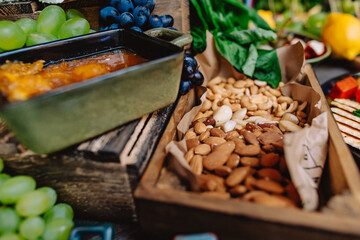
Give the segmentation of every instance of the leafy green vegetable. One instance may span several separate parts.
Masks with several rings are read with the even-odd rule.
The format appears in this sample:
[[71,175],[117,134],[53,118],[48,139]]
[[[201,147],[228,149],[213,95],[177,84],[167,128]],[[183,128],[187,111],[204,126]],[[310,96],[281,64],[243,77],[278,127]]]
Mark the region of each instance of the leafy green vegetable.
[[[249,77],[255,77],[261,80],[267,81],[271,86],[276,87],[281,80],[281,71],[276,52],[276,50],[260,50],[256,47],[263,42],[276,39],[276,35],[266,22],[258,15],[256,9],[248,8],[240,1],[236,0],[191,0],[190,12],[191,20],[191,33],[193,37],[193,41],[192,50],[195,54],[203,52],[206,48],[206,30],[210,31],[214,38],[217,49],[237,70],[242,72]],[[249,29],[250,23],[256,27]]]
[[355,116],[360,117],[360,109],[353,111],[353,113]]

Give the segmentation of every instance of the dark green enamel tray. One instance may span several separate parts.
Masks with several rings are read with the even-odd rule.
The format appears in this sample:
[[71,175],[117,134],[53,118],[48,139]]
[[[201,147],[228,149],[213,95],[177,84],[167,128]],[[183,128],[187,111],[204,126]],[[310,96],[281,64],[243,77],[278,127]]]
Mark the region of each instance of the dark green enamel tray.
[[7,125],[15,134],[20,142],[36,153],[49,153],[60,150],[90,138],[173,103],[177,98],[182,69],[183,57],[183,46],[191,42],[191,36],[168,29],[153,29],[147,34],[168,39],[175,39],[170,42],[129,30],[117,29],[54,42],[7,52],[0,54],[0,65],[7,60],[17,60],[25,62],[33,62],[40,59],[50,62],[72,59],[123,48],[130,50],[151,61],[114,72],[82,82],[59,88],[45,94],[20,102],[0,104],[0,115],[5,121]]

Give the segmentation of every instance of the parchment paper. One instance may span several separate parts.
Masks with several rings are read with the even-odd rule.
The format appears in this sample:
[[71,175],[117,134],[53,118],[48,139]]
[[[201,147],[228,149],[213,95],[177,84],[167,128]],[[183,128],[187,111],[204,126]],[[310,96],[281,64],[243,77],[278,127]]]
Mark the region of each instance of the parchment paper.
[[[278,49],[278,55],[282,72],[282,82],[287,83],[281,90],[284,95],[291,96],[296,100],[303,101],[308,101],[307,113],[308,115],[308,122],[312,126],[293,133],[286,133],[284,137],[284,151],[291,178],[299,193],[305,210],[315,210],[318,205],[318,196],[317,189],[327,154],[328,133],[327,126],[327,115],[320,110],[320,96],[310,87],[295,83],[296,80],[301,78],[301,72],[304,62],[304,55],[301,43]],[[196,57],[200,66],[200,70],[203,74],[205,78],[204,86],[208,81],[217,76],[238,78],[242,75],[235,70],[228,61],[219,54],[216,49],[211,34],[207,33],[207,49],[200,55]],[[166,150],[170,156],[170,165],[183,179],[187,180],[193,191],[199,191],[199,182],[197,176],[193,174],[183,155],[187,152],[185,139],[179,142],[173,141],[167,145]],[[193,108],[182,118],[177,127],[179,139],[182,139],[183,134],[188,130],[192,120],[200,109],[202,104]],[[201,96],[201,103],[205,98],[206,94]]]

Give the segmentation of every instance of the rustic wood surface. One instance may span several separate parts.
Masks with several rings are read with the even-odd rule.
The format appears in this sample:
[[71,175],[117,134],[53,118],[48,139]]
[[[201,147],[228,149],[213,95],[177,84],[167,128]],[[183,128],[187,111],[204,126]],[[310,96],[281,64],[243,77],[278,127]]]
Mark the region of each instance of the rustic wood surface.
[[[135,192],[135,197],[140,219],[141,226],[147,231],[152,233],[159,237],[163,236],[170,237],[178,233],[187,233],[212,231],[219,235],[220,239],[315,239],[355,239],[360,237],[360,219],[343,216],[339,216],[317,212],[308,212],[290,209],[274,208],[233,199],[225,201],[220,199],[205,197],[195,193],[170,189],[158,189],[154,184],[159,178],[159,174],[164,161],[154,156],[138,187]],[[324,179],[321,179],[322,195],[321,203],[325,204],[331,196],[350,188],[354,197],[357,193],[357,188],[359,173],[347,146],[343,141],[331,115],[329,115],[329,130],[330,134],[329,159],[324,170]],[[307,76],[307,83],[312,85],[314,89],[322,94],[321,89],[309,64],[305,69]],[[167,129],[161,141],[167,141],[175,134]],[[350,172],[353,179],[348,178],[344,172],[349,166],[353,168]],[[322,107],[328,111],[327,103],[323,100]],[[179,105],[189,103],[183,100]],[[158,147],[157,152],[161,152]],[[349,183],[353,180],[357,182]],[[175,109],[174,116],[177,113]]]

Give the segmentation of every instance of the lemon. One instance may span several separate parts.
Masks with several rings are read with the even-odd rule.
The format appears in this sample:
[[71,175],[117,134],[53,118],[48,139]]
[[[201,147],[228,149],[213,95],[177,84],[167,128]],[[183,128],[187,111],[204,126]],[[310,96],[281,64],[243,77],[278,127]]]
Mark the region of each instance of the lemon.
[[349,60],[353,60],[360,52],[360,21],[352,15],[344,13],[330,13],[326,19],[326,21],[322,30],[322,37],[323,41],[331,46],[334,56],[340,58],[344,58]]
[[263,10],[259,9],[257,12],[259,16],[263,18],[268,24],[271,28],[275,28],[276,26],[273,16],[272,12],[267,10]]

